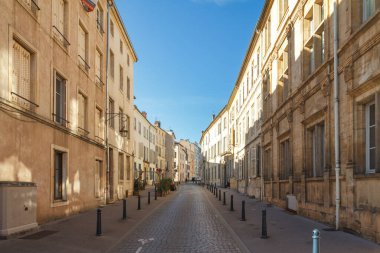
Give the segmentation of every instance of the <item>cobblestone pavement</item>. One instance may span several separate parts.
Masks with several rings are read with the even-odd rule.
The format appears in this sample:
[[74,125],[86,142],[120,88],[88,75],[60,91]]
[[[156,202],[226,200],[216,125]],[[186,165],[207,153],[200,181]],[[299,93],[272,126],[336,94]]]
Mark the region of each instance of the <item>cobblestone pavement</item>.
[[204,190],[200,187],[195,185],[188,184],[181,187],[180,192],[172,199],[159,208],[156,212],[144,221],[133,231],[117,245],[113,248],[112,252],[134,252],[138,253],[149,252],[211,252],[215,253],[220,252],[245,252],[239,246],[240,244],[234,235],[225,224],[221,217],[219,217],[206,198]]

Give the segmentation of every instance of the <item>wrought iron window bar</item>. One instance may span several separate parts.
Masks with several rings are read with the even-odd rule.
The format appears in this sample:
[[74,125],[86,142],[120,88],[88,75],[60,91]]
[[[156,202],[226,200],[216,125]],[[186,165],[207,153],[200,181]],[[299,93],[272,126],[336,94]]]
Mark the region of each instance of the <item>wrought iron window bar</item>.
[[35,103],[20,95],[14,92],[11,92],[11,95],[13,95],[19,98],[20,98],[25,101],[36,107],[39,107],[39,105]]
[[87,72],[90,68],[90,67],[84,58],[80,55],[78,55],[79,58],[82,64],[83,67],[83,64]]
[[86,135],[88,135],[90,132],[83,128],[78,126],[77,128]]
[[66,45],[63,46],[70,46],[71,45],[67,39],[58,28],[54,25],[53,26],[52,25],[53,29],[55,29],[60,35],[64,40],[66,44]]
[[[70,123],[67,119],[57,115],[58,114],[53,113],[52,114],[54,118],[54,120],[55,122],[63,124],[63,122],[68,123],[66,124],[70,124]],[[62,122],[58,122],[56,119],[58,118],[60,120],[64,121]]]
[[98,18],[96,22],[97,22],[97,27],[99,31],[103,34],[105,33],[103,27],[102,23]]
[[95,77],[96,81],[97,84],[101,84],[101,86],[104,86],[105,85],[99,76],[96,75]]

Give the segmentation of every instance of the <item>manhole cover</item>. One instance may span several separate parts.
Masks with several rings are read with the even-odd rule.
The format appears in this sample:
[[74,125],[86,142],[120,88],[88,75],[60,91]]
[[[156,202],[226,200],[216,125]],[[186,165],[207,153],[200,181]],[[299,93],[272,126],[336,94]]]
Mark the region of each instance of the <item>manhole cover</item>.
[[43,230],[45,231],[40,231],[36,233],[19,238],[21,239],[38,240],[42,238],[46,237],[53,234],[57,232],[58,231]]

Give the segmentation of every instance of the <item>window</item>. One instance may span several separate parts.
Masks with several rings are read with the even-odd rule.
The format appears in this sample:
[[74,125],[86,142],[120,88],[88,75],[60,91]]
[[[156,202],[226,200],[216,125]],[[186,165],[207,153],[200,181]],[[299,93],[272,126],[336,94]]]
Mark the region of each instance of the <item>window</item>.
[[287,180],[291,174],[291,163],[290,144],[289,139],[280,143],[280,176],[279,174],[280,180]]
[[265,50],[267,51],[271,43],[271,19],[269,16],[267,23],[265,27]]
[[221,133],[221,123],[218,123],[218,135],[222,134]]
[[130,99],[131,99],[131,93],[130,80],[128,76],[127,79],[127,98]]
[[95,137],[100,138],[98,139],[103,140],[104,136],[104,130],[103,123],[102,110],[98,107],[96,107],[95,112]]
[[123,43],[121,39],[120,42],[120,53],[123,54]]
[[131,167],[130,160],[130,156],[126,156],[126,166],[127,180],[130,180],[131,178]]
[[118,160],[119,178],[120,181],[123,181],[124,179],[124,155],[123,153],[119,153]]
[[365,132],[366,130],[366,142],[365,140],[366,146],[366,173],[374,173],[376,170],[376,119],[375,102],[370,102],[372,103],[367,104],[365,108],[366,127]]
[[367,21],[374,13],[375,11],[375,0],[363,0],[363,22]]
[[57,73],[55,75],[55,82],[54,87],[55,91],[54,100],[55,100],[54,117],[55,122],[62,125],[65,125],[67,121],[66,120],[66,80]]
[[324,146],[325,142],[324,138],[325,132],[324,124],[323,122],[310,127],[307,131],[307,142],[306,140],[307,156],[308,169],[307,176],[310,177],[322,177],[325,165],[325,150]]
[[138,119],[134,118],[134,130],[138,129],[137,128],[137,120]]
[[120,65],[119,69],[120,71],[120,82],[119,87],[122,92],[123,90],[123,75],[124,75],[122,66]]
[[113,99],[111,98],[109,98],[109,113],[110,117],[109,122],[109,126],[114,129],[115,127],[114,115],[115,111],[115,104]]
[[37,11],[41,10],[40,9],[38,5],[37,6],[38,0],[23,0],[21,1],[28,10],[32,12],[30,13],[34,15],[34,17],[37,17]]
[[110,74],[113,79],[114,77],[114,71],[115,73],[114,66],[114,54],[112,50],[110,50]]
[[66,198],[66,185],[67,157],[67,153],[62,151],[54,150],[54,179],[53,177],[54,183],[54,196],[53,196],[55,201],[60,200],[65,200]]
[[288,8],[288,0],[278,0],[279,6],[279,15],[280,13],[279,17],[282,18],[285,14]]
[[64,0],[53,0],[53,34],[56,39],[65,47],[69,46],[70,45],[66,37],[67,33],[67,23],[64,21],[68,19],[65,17],[67,13],[67,2]]
[[78,128],[81,130],[86,130],[87,128],[87,97],[83,94],[80,92],[79,91],[78,98]]
[[101,52],[97,49],[96,48],[95,61],[95,74],[96,84],[101,87],[103,83],[102,80],[102,56]]
[[87,50],[88,40],[88,34],[84,27],[80,24],[79,26],[78,39],[78,53],[79,63],[82,68],[87,71],[91,68],[90,67],[88,64],[88,54]]
[[278,83],[278,97],[279,105],[285,101],[287,99],[289,91],[288,92],[289,87],[288,82],[288,48],[286,44],[278,59],[278,74],[279,78]]
[[95,163],[95,184],[94,182],[95,188],[95,196],[96,198],[100,198],[101,196],[101,192],[102,192],[101,188],[102,176],[102,161],[100,160],[96,160]]
[[104,32],[103,26],[104,22],[104,13],[102,8],[98,3],[97,14],[96,12],[97,16],[97,21],[96,19],[97,25],[97,29],[102,35]]
[[264,179],[267,180],[271,180],[272,178],[272,160],[271,149],[268,149],[264,151],[264,170]]
[[315,2],[310,9],[306,10],[304,16],[304,78],[306,78],[316,70],[325,60],[325,21],[324,23],[325,15],[325,9],[324,0],[315,0]]
[[113,38],[114,34],[114,24],[112,20],[110,20],[110,32]]
[[224,121],[224,129],[228,128],[227,127],[227,118],[225,117],[223,121]]
[[127,54],[127,64],[129,67],[130,63],[130,57],[128,53]]
[[138,122],[138,132],[141,136],[141,122]]
[[32,58],[33,54],[30,52],[20,44],[17,41],[13,40],[13,50],[12,87],[12,101],[23,107],[27,109],[31,109],[31,105],[35,105],[32,101],[32,72],[31,74],[32,68]]

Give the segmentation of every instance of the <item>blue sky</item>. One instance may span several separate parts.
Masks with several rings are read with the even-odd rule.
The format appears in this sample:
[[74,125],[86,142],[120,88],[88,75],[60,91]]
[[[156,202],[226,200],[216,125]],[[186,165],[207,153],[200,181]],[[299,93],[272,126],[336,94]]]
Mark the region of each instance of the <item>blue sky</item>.
[[217,114],[226,103],[234,85],[247,49],[254,28],[261,12],[264,0],[115,0],[139,59],[135,65],[134,84],[136,98],[135,103],[139,109],[148,113],[148,119],[152,122],[160,119],[163,129],[173,129],[178,139],[189,139],[193,141],[199,141],[202,130],[206,129],[210,122],[213,113]]

